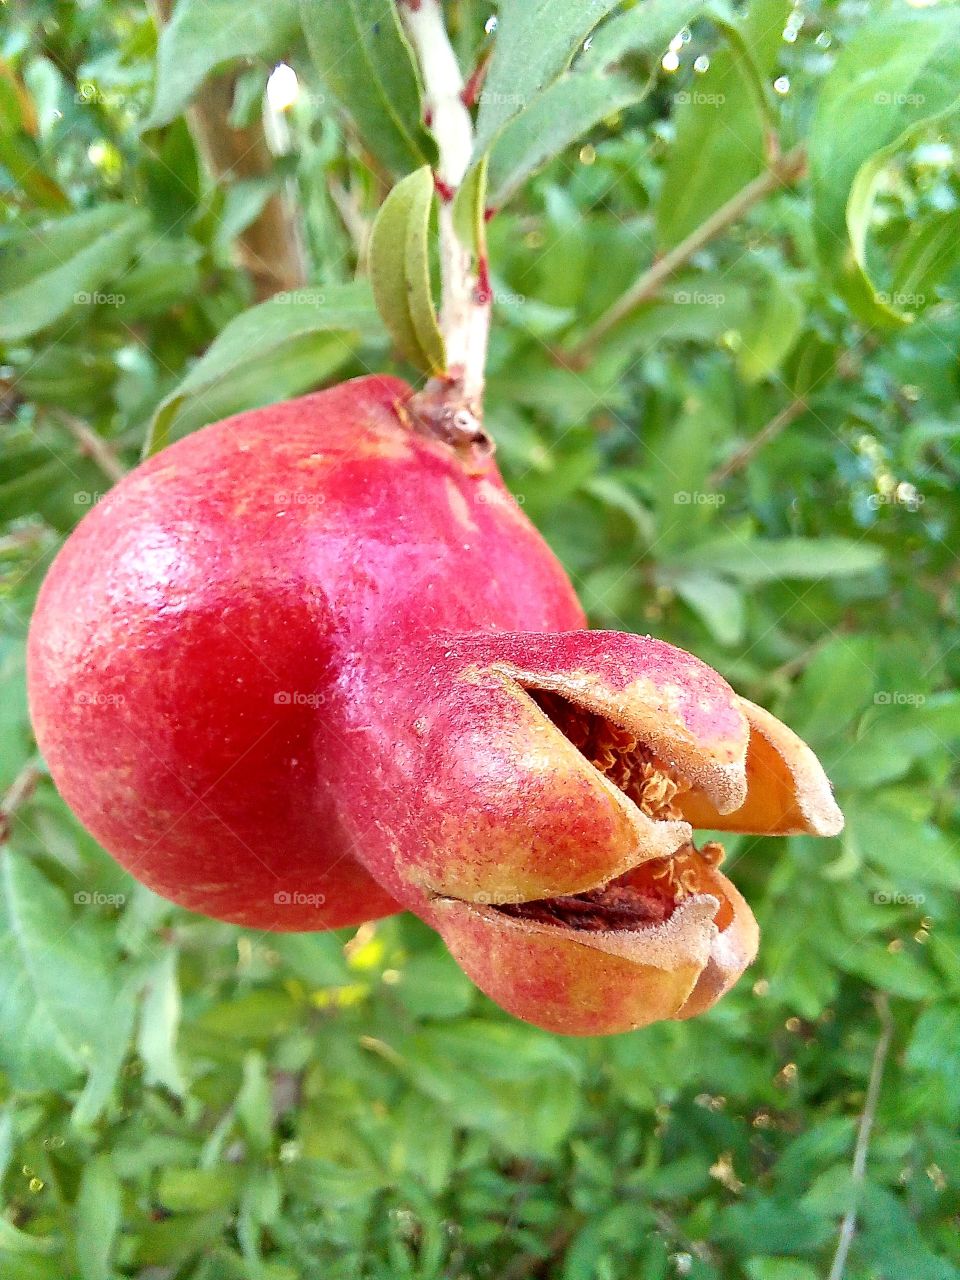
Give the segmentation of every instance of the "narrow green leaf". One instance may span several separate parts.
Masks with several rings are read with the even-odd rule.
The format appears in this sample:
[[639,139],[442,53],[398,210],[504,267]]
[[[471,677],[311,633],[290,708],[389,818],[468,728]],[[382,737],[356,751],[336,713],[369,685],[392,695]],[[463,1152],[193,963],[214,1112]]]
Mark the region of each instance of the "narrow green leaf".
[[0,1064],[22,1088],[63,1088],[81,1072],[110,1025],[115,993],[111,962],[103,935],[91,921],[77,928],[63,896],[29,860],[8,850],[2,860],[3,901],[0,907]]
[[575,72],[558,80],[532,100],[526,108],[512,117],[494,143],[490,156],[489,201],[492,207],[499,209],[531,174],[606,117],[643,99],[650,86],[622,75],[594,75]]
[[181,1012],[175,950],[169,949],[147,974],[147,984],[143,1002],[137,1044],[138,1051],[145,1067],[145,1080],[148,1085],[162,1085],[178,1096],[183,1095],[185,1084],[176,1053],[176,1044]]
[[730,538],[699,546],[674,559],[674,563],[711,569],[723,573],[739,581],[757,583],[787,579],[815,580],[871,572],[882,566],[884,559],[883,551],[873,544],[838,538],[811,539],[810,538],[756,539]]
[[711,55],[710,67],[690,87],[677,93],[675,114],[676,134],[669,158],[657,210],[657,231],[661,249],[675,246],[761,172],[766,161],[766,111],[757,86],[768,78],[781,44],[781,35],[790,6],[789,0],[760,0],[753,4],[739,27],[740,37]]
[[896,306],[913,310],[923,310],[937,301],[936,285],[950,275],[960,260],[960,210],[955,209],[931,216],[914,224],[905,240],[896,265],[890,300]]
[[766,272],[759,278],[753,306],[738,331],[739,339],[735,355],[738,371],[747,385],[758,382],[776,371],[789,354],[800,335],[805,315],[805,304],[798,276],[781,271]]
[[620,0],[506,0],[501,4],[494,49],[481,97],[477,123],[475,153],[477,158],[490,147],[495,137],[511,118],[530,105],[568,66],[594,27],[617,6]]
[[84,1166],[77,1203],[76,1238],[75,1247],[81,1280],[111,1280],[114,1274],[110,1264],[121,1220],[121,1187],[109,1156],[101,1154]]
[[428,229],[433,196],[433,178],[430,166],[424,166],[405,178],[393,188],[380,210],[372,231],[370,245],[370,272],[374,297],[382,318],[400,352],[419,369],[432,374],[441,373],[445,366],[445,354],[432,297],[428,257]]
[[423,126],[420,88],[413,56],[403,32],[394,0],[301,0],[301,20],[311,58],[324,85],[351,117],[364,143],[372,155],[392,173],[403,174],[435,159],[435,145]]
[[156,78],[152,108],[142,127],[148,129],[167,124],[182,112],[206,77],[213,71],[238,58],[273,57],[285,51],[293,42],[298,30],[298,0],[277,0],[265,5],[241,5],[235,0],[179,0],[170,23],[161,31],[158,45]]
[[88,1078],[78,1098],[70,1119],[71,1127],[80,1130],[91,1127],[104,1111],[116,1089],[131,1041],[142,979],[139,973],[125,984],[114,1003],[111,1011],[108,1034],[102,1036],[88,1065]]
[[29,337],[76,307],[77,318],[84,317],[97,302],[97,291],[107,281],[119,278],[142,240],[148,224],[145,212],[122,204],[112,203],[64,218],[48,221],[18,232],[4,240],[0,264],[0,340],[11,341]]
[[[505,13],[481,102],[473,172],[480,157],[490,153],[489,204],[499,209],[530,175],[605,118],[644,99],[653,81],[609,74],[607,68],[627,54],[656,53],[704,5],[690,0],[655,0],[611,19],[590,36],[597,24],[614,6],[603,4],[559,6],[552,2],[544,25],[543,5],[513,6]],[[531,41],[526,49],[516,43],[523,38]],[[511,92],[499,86],[515,82]]]
[[360,281],[344,285],[332,285],[281,294],[244,312],[229,323],[180,384],[158,405],[144,449],[145,457],[160,450],[174,437],[233,412],[282,399],[316,385],[347,360],[362,340],[375,341],[384,335],[367,286]]
[[809,151],[816,245],[824,272],[864,322],[890,327],[908,322],[916,306],[900,305],[876,285],[866,258],[876,192],[886,167],[917,130],[958,107],[960,72],[960,10],[942,7],[935,12],[884,11],[876,15],[843,50],[820,93],[810,135]]
[[746,614],[744,598],[739,588],[723,578],[711,573],[690,571],[664,575],[663,579],[700,619],[719,644],[729,647],[741,643],[745,632]]
[[462,243],[469,248],[476,257],[484,251],[485,241],[485,216],[488,181],[488,157],[486,153],[481,160],[469,170],[457,192],[454,202],[453,216],[455,228]]
[[706,8],[706,0],[645,0],[624,12],[612,17],[593,34],[587,47],[578,60],[578,69],[602,70],[628,54],[660,55],[666,48],[672,38]]

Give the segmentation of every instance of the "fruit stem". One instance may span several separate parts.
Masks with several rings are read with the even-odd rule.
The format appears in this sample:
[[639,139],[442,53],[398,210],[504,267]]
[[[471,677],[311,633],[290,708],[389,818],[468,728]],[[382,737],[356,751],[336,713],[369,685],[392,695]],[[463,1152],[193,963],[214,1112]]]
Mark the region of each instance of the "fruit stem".
[[474,135],[472,119],[463,98],[465,83],[447,32],[439,0],[400,0],[399,13],[419,65],[424,87],[424,105],[438,149],[435,177],[439,200],[438,218],[442,293],[439,324],[444,340],[450,381],[446,401],[460,413],[471,416],[476,430],[481,430],[485,359],[489,332],[491,301],[489,290],[481,287],[480,273],[487,268],[483,255],[475,265],[471,251],[458,236],[454,223],[454,199],[470,164]]

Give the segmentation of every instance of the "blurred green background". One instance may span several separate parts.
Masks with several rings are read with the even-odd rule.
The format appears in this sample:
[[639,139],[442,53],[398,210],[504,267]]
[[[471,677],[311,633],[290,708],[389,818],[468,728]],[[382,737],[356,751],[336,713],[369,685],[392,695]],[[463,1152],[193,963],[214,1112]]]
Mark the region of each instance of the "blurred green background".
[[[399,62],[376,62],[394,20],[387,0],[263,4],[190,0],[148,8],[131,0],[6,0],[0,32],[0,627],[0,838],[0,1272],[6,1280],[286,1280],[301,1277],[817,1280],[949,1280],[960,1275],[960,1006],[957,624],[958,342],[960,10],[952,4],[782,3],[501,4],[451,0],[446,15],[465,73],[498,42],[480,111],[490,124],[494,317],[487,413],[507,481],[566,564],[596,625],[654,633],[694,651],[804,735],[823,757],[848,817],[840,839],[727,840],[730,867],[762,923],[761,955],[737,989],[705,1017],[606,1040],[566,1041],[514,1022],[471,987],[433,934],[409,916],[332,935],[264,936],[188,915],[133,884],[80,828],[56,796],[30,737],[23,685],[23,646],[34,593],[63,536],[137,459],[152,424],[174,437],[227,413],[371,370],[399,370],[364,281],[364,239],[392,180],[430,155],[430,141],[395,91]],[[594,325],[638,279],[642,298],[617,325]],[[534,129],[515,122],[552,94]],[[841,1222],[855,1207],[857,1226],[846,1254]]]

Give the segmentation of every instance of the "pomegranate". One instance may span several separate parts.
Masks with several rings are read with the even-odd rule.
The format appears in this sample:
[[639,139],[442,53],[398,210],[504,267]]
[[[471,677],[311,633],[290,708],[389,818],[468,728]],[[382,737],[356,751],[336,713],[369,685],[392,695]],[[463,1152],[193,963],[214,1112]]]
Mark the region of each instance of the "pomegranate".
[[822,769],[809,749],[774,717],[738,697],[718,674],[694,657],[654,638],[591,630],[559,563],[509,494],[483,441],[457,441],[392,377],[369,377],[208,426],[142,464],[87,514],[61,550],[41,590],[29,638],[29,689],[35,732],[58,789],[85,826],[138,880],[189,909],[260,930],[318,930],[350,925],[408,908],[437,930],[468,975],[503,1008],[546,1029],[578,1035],[613,1032],[703,1011],[731,986],[755,955],[758,930],[748,905],[719,868],[724,851],[715,841],[696,848],[692,828],[763,833],[837,833],[843,822]]

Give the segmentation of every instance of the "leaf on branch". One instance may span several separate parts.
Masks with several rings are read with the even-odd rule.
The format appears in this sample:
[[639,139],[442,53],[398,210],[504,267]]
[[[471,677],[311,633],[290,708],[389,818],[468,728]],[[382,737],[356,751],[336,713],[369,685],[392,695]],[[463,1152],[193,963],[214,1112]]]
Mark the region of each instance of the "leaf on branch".
[[372,229],[370,245],[370,271],[375,301],[386,326],[403,356],[424,372],[436,375],[445,369],[445,353],[432,296],[428,256],[428,230],[434,190],[432,172],[429,166],[423,166],[396,185],[381,208]]
[[674,116],[676,135],[670,153],[657,210],[658,241],[661,249],[672,249],[760,173],[766,164],[768,123],[762,87],[775,63],[785,22],[791,7],[789,0],[759,0],[739,24],[732,21],[722,23],[728,44],[711,55],[710,66],[704,74],[697,76],[692,88],[676,94]]
[[269,4],[238,5],[235,0],[179,0],[171,21],[161,32],[158,45],[156,77],[152,108],[141,128],[150,129],[167,124],[185,109],[204,80],[215,70],[239,58],[270,58],[278,56],[292,44],[299,30],[297,0],[274,0]]
[[740,582],[757,584],[789,579],[814,580],[869,573],[881,568],[885,561],[882,549],[873,544],[841,538],[813,538],[752,539],[732,537],[700,546],[673,558],[672,563],[722,573]]
[[543,0],[533,5],[514,3],[503,6],[493,58],[481,96],[473,163],[490,154],[490,203],[498,209],[532,173],[608,116],[643,99],[651,88],[652,79],[609,73],[609,68],[629,54],[660,54],[672,36],[705,6],[695,0],[654,0],[600,24],[618,6],[605,0],[589,4]]
[[0,277],[0,340],[11,341],[27,338],[63,316],[71,307],[88,308],[96,302],[95,291],[107,281],[117,278],[132,258],[148,226],[147,216],[143,211],[116,202],[15,232],[4,241]]
[[[889,165],[919,131],[960,106],[960,11],[948,8],[930,12],[885,12],[877,15],[841,53],[820,94],[810,136],[810,165],[814,210],[813,226],[822,269],[858,317],[867,323],[890,327],[906,324],[921,305],[906,289],[885,291],[877,287],[868,258],[869,237],[876,197]],[[929,288],[940,273],[927,269],[924,288]],[[947,254],[943,269],[947,271],[951,257]]]
[[342,0],[320,3],[315,0],[301,0],[301,20],[311,58],[323,85],[350,115],[367,150],[391,173],[402,174],[436,159],[435,145],[422,124],[421,90],[412,52],[401,27],[394,0]]
[[244,312],[230,322],[175,390],[167,395],[156,410],[144,448],[144,457],[158,451],[175,438],[226,415],[293,396],[323,381],[342,365],[363,341],[380,341],[384,333],[365,284],[359,282],[343,285],[332,285],[281,294]]

